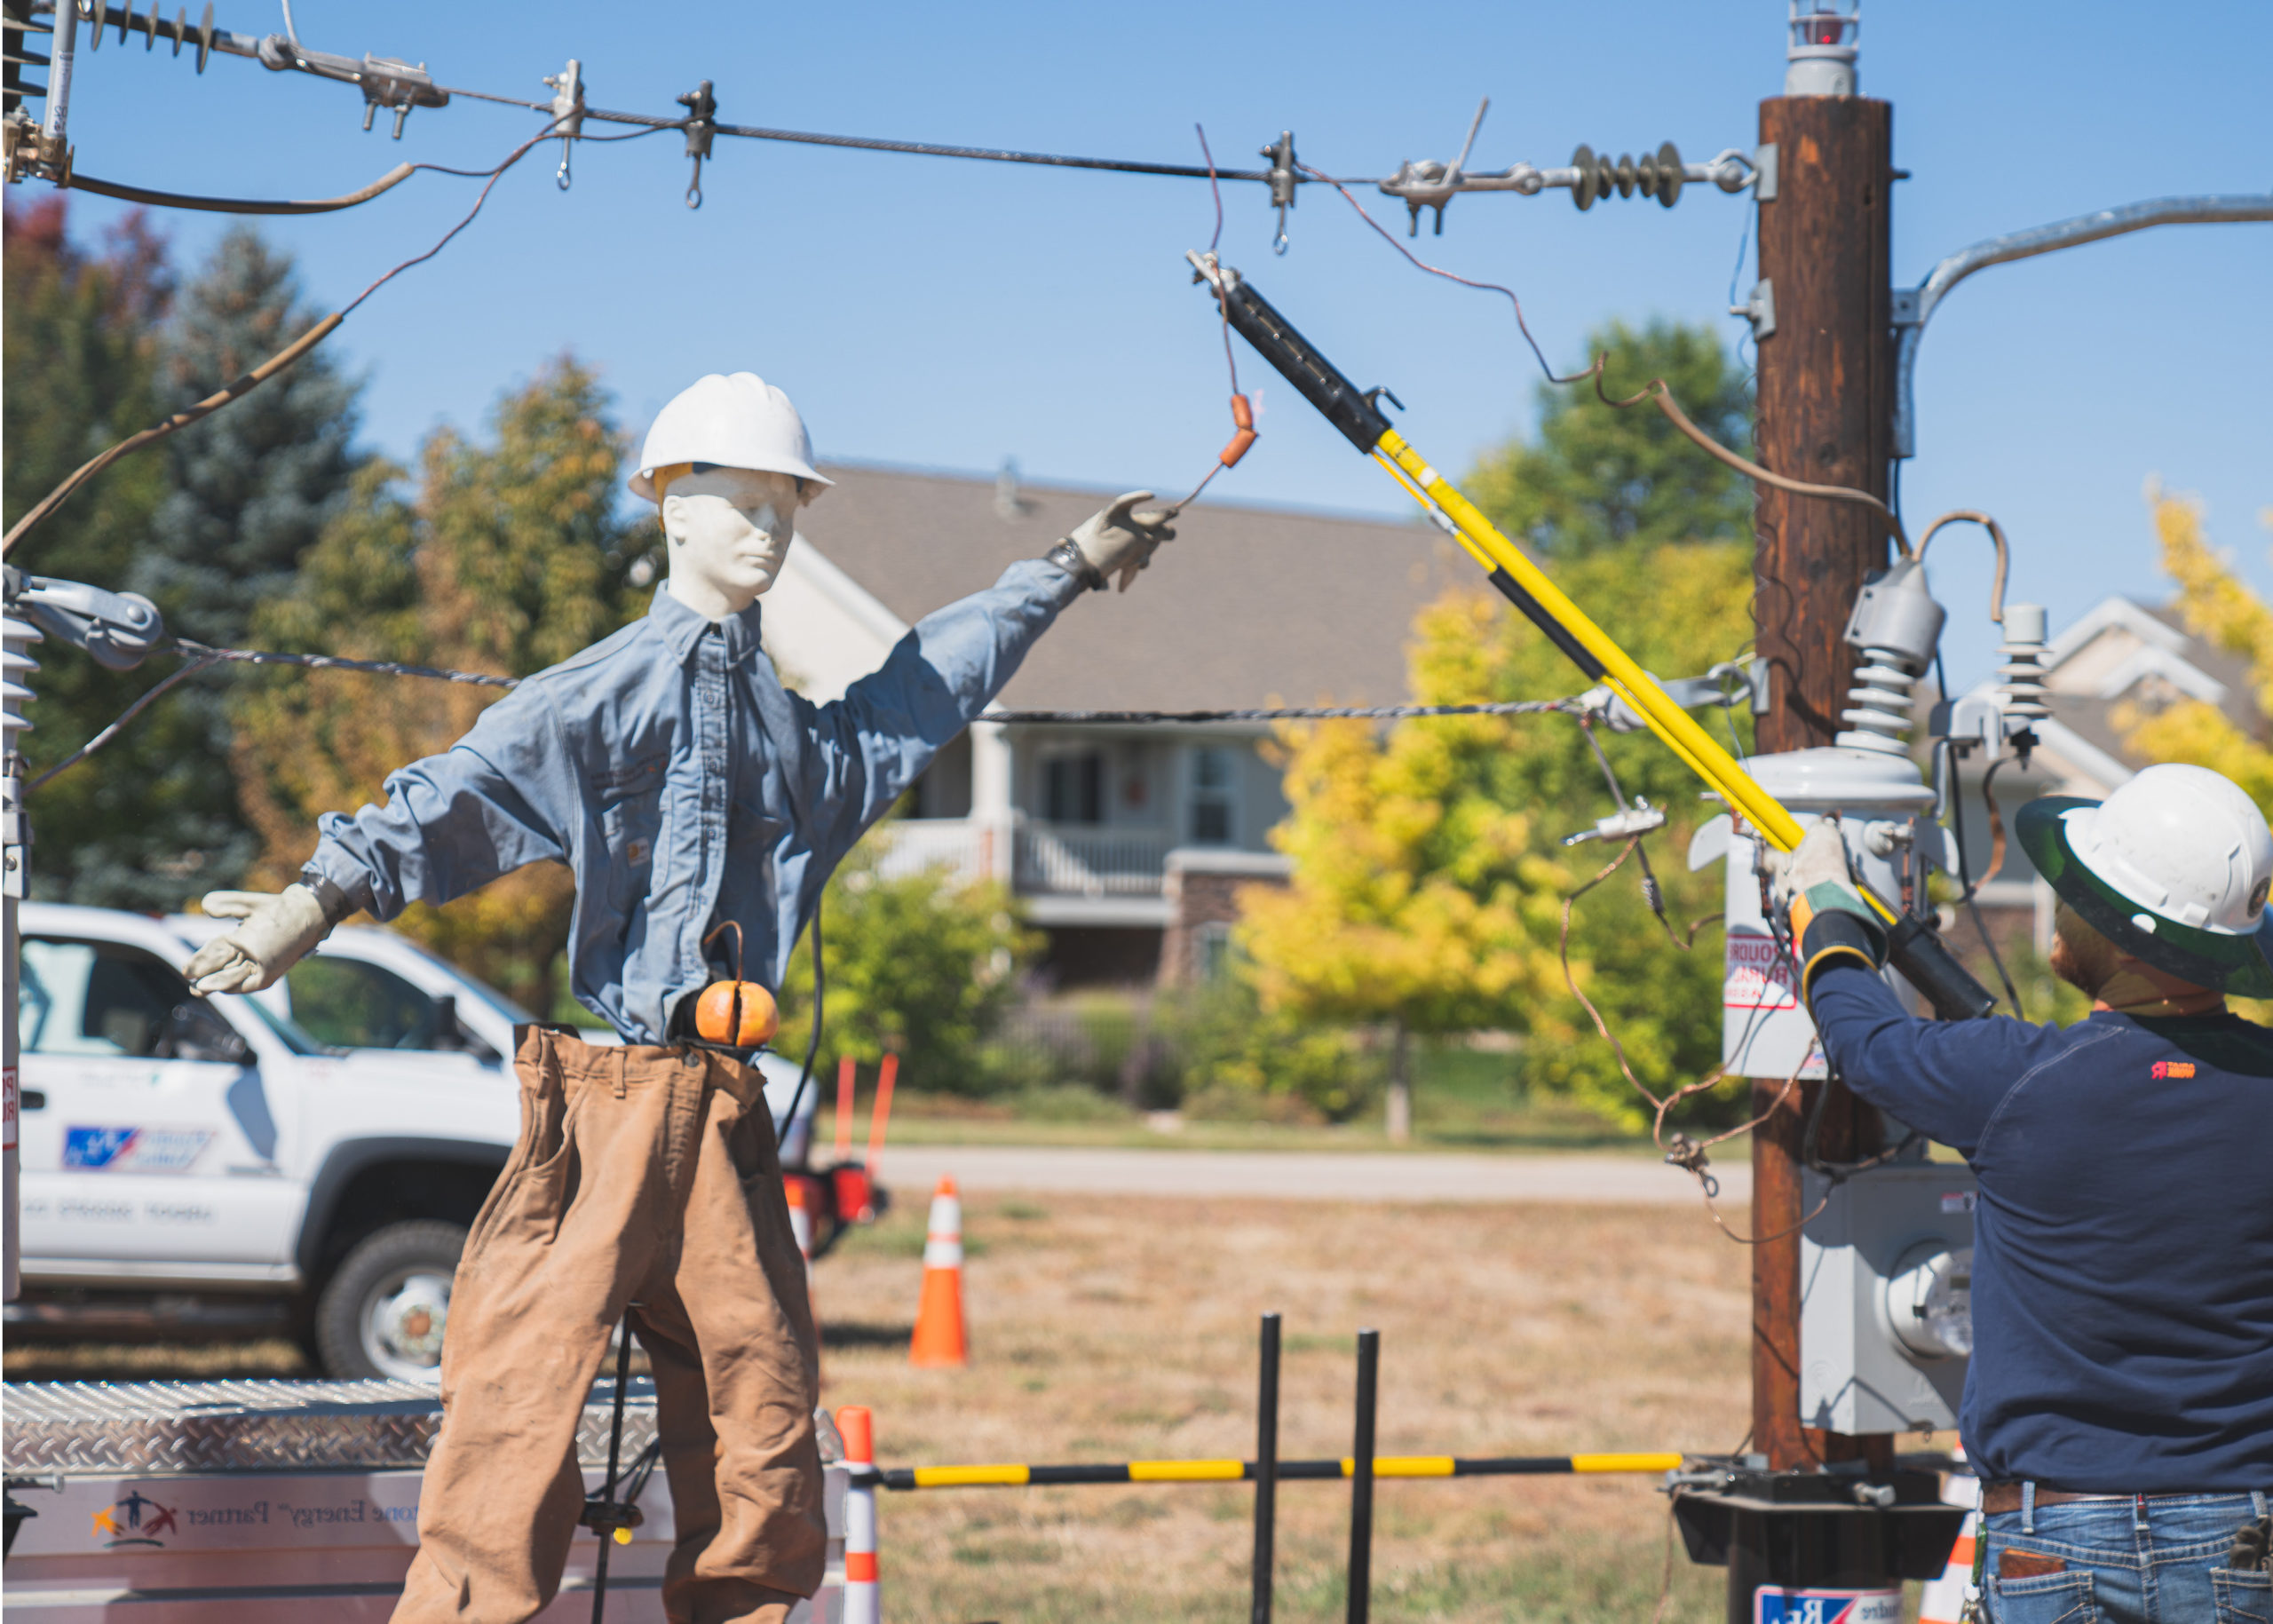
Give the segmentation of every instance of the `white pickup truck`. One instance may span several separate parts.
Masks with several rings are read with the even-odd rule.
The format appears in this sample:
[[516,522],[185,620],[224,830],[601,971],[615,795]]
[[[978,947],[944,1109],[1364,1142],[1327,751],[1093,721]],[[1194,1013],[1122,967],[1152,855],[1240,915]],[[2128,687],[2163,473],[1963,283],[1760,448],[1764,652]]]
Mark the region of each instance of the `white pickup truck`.
[[[28,902],[21,907],[21,1245],[26,1296],[6,1309],[10,1336],[288,1333],[298,1339],[329,1376],[435,1380],[453,1274],[467,1228],[506,1159],[519,1126],[511,1028],[531,1018],[495,992],[390,931],[343,928],[276,987],[257,996],[195,996],[179,972],[217,922]],[[802,1168],[817,1089],[808,1087],[794,1125],[785,1121],[799,1067],[770,1055],[761,1059],[788,1165]],[[804,1176],[808,1206],[853,1219],[883,1204],[854,1168]]]

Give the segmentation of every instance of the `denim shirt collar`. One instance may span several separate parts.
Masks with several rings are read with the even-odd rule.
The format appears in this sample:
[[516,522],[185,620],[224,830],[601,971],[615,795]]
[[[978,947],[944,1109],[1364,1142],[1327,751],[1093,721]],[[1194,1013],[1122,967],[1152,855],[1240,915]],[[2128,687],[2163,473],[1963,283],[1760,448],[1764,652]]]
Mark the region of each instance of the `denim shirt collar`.
[[761,648],[762,601],[754,601],[747,610],[716,623],[699,614],[670,594],[667,583],[657,588],[648,616],[654,635],[661,638],[677,663],[684,663],[705,632],[716,625],[723,637],[727,664],[737,665],[744,663]]

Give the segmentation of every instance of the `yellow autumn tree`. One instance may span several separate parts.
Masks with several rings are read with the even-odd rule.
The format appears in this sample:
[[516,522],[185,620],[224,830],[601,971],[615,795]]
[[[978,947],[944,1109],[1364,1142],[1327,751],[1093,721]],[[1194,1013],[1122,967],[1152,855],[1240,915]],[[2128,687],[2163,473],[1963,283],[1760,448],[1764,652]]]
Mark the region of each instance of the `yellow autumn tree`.
[[[2190,496],[2166,492],[2152,481],[2147,491],[2165,567],[2179,588],[2175,606],[2186,628],[2214,646],[2247,660],[2260,717],[2273,717],[2273,610],[2242,582],[2209,543],[2204,533],[2200,502]],[[2273,807],[2273,748],[2262,733],[2246,730],[2215,706],[2190,698],[2152,709],[2134,703],[2121,706],[2112,719],[2132,749],[2155,761],[2183,762],[2212,768],[2235,780],[2262,807]],[[2273,509],[2261,517],[2273,527]]]
[[[1612,808],[1598,765],[1575,719],[1552,715],[1421,718],[1382,731],[1351,721],[1287,729],[1288,816],[1272,839],[1295,863],[1287,889],[1250,888],[1239,939],[1267,1007],[1327,1020],[1382,1023],[1416,1035],[1502,1029],[1525,1036],[1524,1077],[1536,1093],[1573,1099],[1632,1128],[1646,1120],[1642,1105],[1566,986],[1558,957],[1563,899],[1618,854],[1617,845],[1560,844]],[[1691,1078],[1719,1058],[1720,957],[1715,935],[1684,953],[1647,910],[1635,861],[1574,906],[1570,953],[1573,978],[1601,1010],[1641,1076],[1656,1088]],[[1622,635],[1638,660],[1669,675],[1691,675],[1729,657],[1748,632],[1749,551],[1730,544],[1678,543],[1613,550],[1575,561],[1558,571],[1565,588]],[[1525,620],[1480,593],[1454,592],[1417,616],[1409,662],[1412,702],[1426,705],[1548,698],[1572,691],[1573,672]],[[1718,867],[1692,877],[1683,858],[1690,834],[1711,812],[1685,769],[1647,734],[1600,738],[1624,790],[1669,810],[1668,828],[1648,843],[1670,912],[1678,926],[1718,910]]]

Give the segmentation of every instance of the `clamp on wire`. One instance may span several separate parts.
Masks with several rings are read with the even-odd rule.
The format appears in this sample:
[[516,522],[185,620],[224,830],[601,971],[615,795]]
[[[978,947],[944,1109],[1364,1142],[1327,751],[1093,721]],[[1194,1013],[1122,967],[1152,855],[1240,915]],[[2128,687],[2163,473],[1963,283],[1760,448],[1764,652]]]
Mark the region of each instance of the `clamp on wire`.
[[559,75],[544,76],[543,83],[555,91],[550,109],[561,140],[561,158],[556,175],[557,186],[564,193],[572,187],[571,159],[574,141],[581,136],[585,104],[580,59],[572,58]]
[[693,161],[693,177],[685,196],[689,210],[699,210],[702,203],[701,170],[703,161],[709,156],[717,126],[715,117],[717,106],[710,80],[701,81],[696,90],[676,98],[678,104],[687,108],[685,154]]
[[1283,257],[1287,250],[1289,240],[1287,226],[1287,211],[1296,203],[1298,179],[1294,139],[1290,131],[1283,131],[1278,141],[1259,150],[1259,155],[1271,162],[1267,177],[1271,190],[1271,202],[1277,210],[1277,227],[1272,244],[1273,253]]

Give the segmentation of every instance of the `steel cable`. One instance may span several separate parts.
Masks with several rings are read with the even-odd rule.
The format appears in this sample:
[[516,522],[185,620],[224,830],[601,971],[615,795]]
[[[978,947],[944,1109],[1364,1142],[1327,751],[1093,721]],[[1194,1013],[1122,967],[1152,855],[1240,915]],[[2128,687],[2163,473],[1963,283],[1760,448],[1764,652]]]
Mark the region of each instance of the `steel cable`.
[[539,143],[553,135],[560,120],[556,119],[543,131],[520,144],[499,164],[486,172],[487,179],[471,210],[428,251],[400,264],[379,277],[343,308],[323,318],[291,344],[214,394],[108,448],[75,471],[0,536],[0,557],[59,508],[74,492],[118,459],[196,423],[247,393],[292,364],[336,330],[344,320],[387,281],[403,271],[433,257],[479,215],[499,178]]

